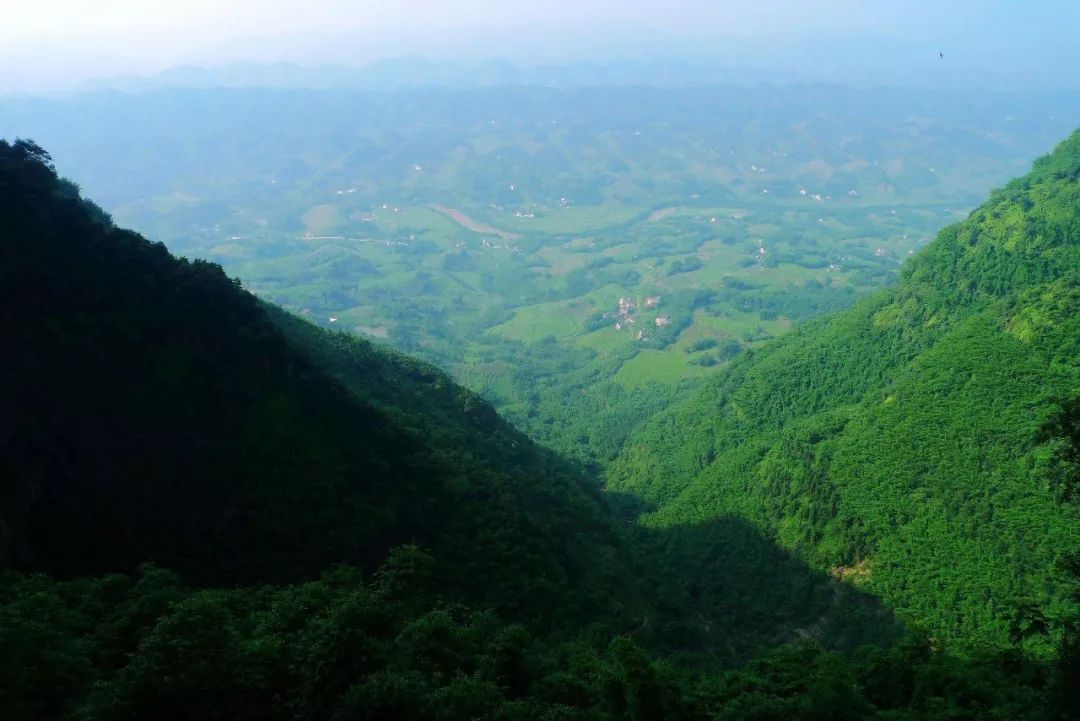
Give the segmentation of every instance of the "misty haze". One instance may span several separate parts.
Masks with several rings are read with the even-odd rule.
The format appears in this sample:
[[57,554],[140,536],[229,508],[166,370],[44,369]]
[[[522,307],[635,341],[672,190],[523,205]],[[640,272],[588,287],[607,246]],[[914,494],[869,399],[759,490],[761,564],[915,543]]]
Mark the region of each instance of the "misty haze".
[[0,33],[0,301],[9,334],[0,351],[0,717],[7,719],[1080,719],[1080,84],[1079,7],[1053,2],[608,2],[559,3],[131,0],[5,4]]

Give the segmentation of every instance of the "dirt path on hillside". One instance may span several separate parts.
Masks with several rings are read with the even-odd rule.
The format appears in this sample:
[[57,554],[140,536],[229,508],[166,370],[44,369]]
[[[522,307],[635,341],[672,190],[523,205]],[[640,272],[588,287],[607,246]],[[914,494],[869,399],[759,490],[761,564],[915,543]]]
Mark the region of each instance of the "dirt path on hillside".
[[654,211],[647,217],[646,222],[656,222],[672,215],[679,210],[677,207],[668,207],[660,209]]
[[434,210],[445,215],[460,225],[471,231],[482,234],[494,235],[503,240],[511,241],[520,239],[524,236],[516,233],[500,230],[488,225],[478,222],[461,212],[455,209],[436,204],[429,206]]

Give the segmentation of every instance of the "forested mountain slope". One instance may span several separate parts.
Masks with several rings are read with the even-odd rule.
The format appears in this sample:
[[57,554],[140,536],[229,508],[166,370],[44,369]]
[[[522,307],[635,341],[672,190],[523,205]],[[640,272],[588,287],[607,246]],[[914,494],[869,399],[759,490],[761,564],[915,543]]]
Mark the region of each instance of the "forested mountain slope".
[[611,472],[611,488],[646,499],[657,508],[641,518],[647,526],[665,529],[730,514],[750,520],[785,548],[880,597],[906,621],[927,629],[938,642],[951,649],[1020,645],[1035,653],[1050,648],[1059,626],[1078,611],[1058,568],[1064,556],[1080,547],[1080,512],[1064,490],[1075,473],[1076,400],[1080,395],[1080,133],[1075,133],[1024,177],[1007,184],[963,222],[949,227],[905,266],[900,283],[835,316],[808,323],[777,342],[747,353],[715,377],[701,393],[652,419],[632,437]]
[[[681,602],[648,612],[606,500],[573,466],[540,449],[503,422],[487,404],[428,365],[322,329],[260,303],[213,264],[175,259],[161,246],[115,226],[71,184],[57,178],[46,152],[31,142],[0,143],[0,306],[7,338],[0,348],[0,536],[4,567],[0,573],[0,714],[5,718],[599,718],[702,716],[684,687],[697,681],[646,655],[639,644],[681,645],[681,638],[662,638]],[[825,578],[796,563],[744,525],[725,531],[749,560],[715,573],[728,606],[710,618],[728,637],[719,660],[728,665],[765,643],[791,639],[792,628],[834,608]],[[715,703],[725,703],[739,692],[720,690]],[[820,652],[807,647],[804,661],[815,664]]]
[[5,564],[64,575],[131,570],[148,559],[175,569],[189,582],[226,584],[309,579],[338,561],[373,566],[395,545],[414,541],[435,549],[443,590],[527,618],[563,604],[586,603],[590,592],[606,599],[604,612],[618,617],[620,604],[634,602],[618,569],[615,534],[599,494],[574,468],[537,448],[502,421],[488,405],[427,365],[376,349],[366,342],[328,334],[263,306],[211,263],[173,259],[163,247],[117,227],[70,184],[57,178],[44,151],[29,142],[0,143],[0,309],[6,337],[0,349],[0,464],[0,546]]
[[[320,329],[259,302],[212,264],[173,259],[162,247],[122,229],[53,172],[48,155],[32,142],[0,143],[0,369],[0,551],[0,616],[0,717],[15,719],[578,719],[1069,718],[1075,703],[1076,640],[1071,601],[1050,566],[1076,545],[1075,495],[1080,444],[1076,373],[1075,201],[1080,141],[1076,138],[920,257],[897,290],[736,362],[702,395],[639,432],[606,499],[573,466],[535,447],[475,396],[425,364]],[[809,568],[772,539],[821,565],[859,561],[848,574],[933,635],[909,634],[890,647],[854,645],[896,639],[896,623],[868,594]],[[616,499],[620,508],[655,507],[642,525],[617,523],[606,506]],[[962,657],[947,651],[982,640],[1028,647]],[[927,553],[951,554],[927,574]]]

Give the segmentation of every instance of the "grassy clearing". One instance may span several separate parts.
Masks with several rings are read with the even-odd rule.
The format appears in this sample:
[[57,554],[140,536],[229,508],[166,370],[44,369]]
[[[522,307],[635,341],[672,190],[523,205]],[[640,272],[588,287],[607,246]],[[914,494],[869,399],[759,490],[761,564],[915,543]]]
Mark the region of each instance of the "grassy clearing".
[[680,380],[704,374],[710,370],[690,363],[684,354],[679,354],[652,349],[644,349],[622,365],[614,377],[617,382],[628,388],[635,388],[656,383],[676,383]]
[[307,233],[315,235],[330,233],[339,227],[341,223],[341,215],[337,206],[330,204],[320,204],[311,208],[304,213],[301,218]]
[[569,252],[558,246],[547,246],[539,251],[537,255],[547,261],[550,265],[546,271],[552,275],[563,275],[588,264],[594,258],[589,254]]
[[378,227],[386,231],[403,234],[413,232],[427,239],[452,245],[454,239],[462,237],[473,237],[473,233],[439,212],[424,207],[414,206],[401,207],[397,213],[390,209],[377,212]]
[[563,301],[538,304],[517,310],[512,319],[489,329],[488,333],[496,334],[508,339],[535,342],[549,336],[554,336],[562,341],[580,333],[582,329],[582,317],[580,312],[571,312],[569,304]]
[[572,234],[592,231],[626,223],[644,212],[644,208],[612,204],[559,207],[535,211],[535,217],[531,218],[516,217],[509,212],[492,220],[493,224],[506,227],[522,233],[537,232],[557,234]]
[[613,319],[610,324],[596,331],[583,335],[576,339],[577,344],[594,350],[601,354],[613,353],[622,351],[634,344],[633,336],[626,330],[617,330],[613,327],[615,322]]

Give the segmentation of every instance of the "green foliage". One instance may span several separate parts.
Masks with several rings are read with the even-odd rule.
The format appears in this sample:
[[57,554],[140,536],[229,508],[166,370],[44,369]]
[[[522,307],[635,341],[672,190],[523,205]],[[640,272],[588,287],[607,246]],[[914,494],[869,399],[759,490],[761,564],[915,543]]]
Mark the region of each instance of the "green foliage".
[[11,721],[50,719],[97,720],[141,718],[170,719],[572,719],[644,721],[666,719],[871,719],[1040,718],[1044,708],[1037,692],[1045,670],[1015,659],[989,658],[974,662],[944,658],[916,636],[886,651],[863,648],[853,656],[832,653],[806,642],[783,647],[737,670],[705,674],[691,673],[649,655],[630,635],[554,642],[494,616],[435,601],[420,569],[437,562],[414,548],[399,550],[372,580],[342,566],[299,585],[224,590],[187,588],[162,570],[146,565],[135,578],[117,576],[62,582],[40,576],[0,575],[0,636],[6,651],[0,658],[0,706]]
[[668,269],[668,275],[676,275],[680,273],[685,273],[694,271],[700,269],[703,265],[700,259],[695,257],[691,257],[686,259],[678,259],[671,264]]
[[1018,648],[1047,658],[1059,644],[1062,627],[1080,611],[1056,565],[1062,554],[1080,547],[1080,515],[1063,490],[1076,470],[1070,404],[1080,391],[1078,298],[1080,294],[1080,225],[1080,134],[1075,134],[1024,178],[1008,184],[964,222],[951,227],[906,266],[900,285],[859,302],[851,311],[805,324],[779,341],[736,358],[699,393],[651,419],[630,438],[610,474],[612,488],[643,498],[656,508],[641,518],[647,526],[662,529],[733,515],[746,519],[781,546],[881,598],[902,620],[927,629],[942,647],[972,653],[984,648]]
[[[731,362],[700,389],[631,431],[669,400],[669,388],[622,395],[608,379],[635,350],[590,367],[542,336],[520,368],[529,397],[516,408],[532,428],[567,420],[545,437],[554,446],[575,444],[579,458],[614,459],[606,493],[577,465],[531,443],[480,398],[432,367],[262,305],[211,263],[181,260],[112,222],[54,173],[49,156],[32,142],[0,143],[0,307],[8,320],[0,421],[0,547],[5,565],[50,571],[55,577],[5,571],[0,577],[0,705],[5,718],[440,719],[1033,719],[1073,714],[1080,612],[1073,552],[1080,544],[1075,496],[1080,455],[1080,283],[1076,195],[1080,181],[1080,134],[939,239],[906,269],[901,284],[827,320],[809,322],[776,343],[746,349],[734,339],[688,342],[687,352]],[[681,332],[717,300],[710,291],[669,292],[664,309]],[[619,283],[615,262],[592,260],[573,281]],[[372,270],[328,255],[326,276]],[[751,343],[766,335],[765,308],[743,333]],[[756,292],[759,287],[732,282],[723,291]],[[435,278],[420,272],[409,281],[421,289]],[[178,571],[138,565],[149,558]]]
[[549,610],[569,601],[565,624],[601,606],[618,618],[605,599],[611,593],[631,607],[636,601],[616,551],[619,540],[598,489],[577,468],[539,449],[499,418],[489,405],[430,366],[340,334],[330,334],[261,304],[211,263],[175,259],[160,245],[110,225],[52,172],[42,149],[28,143],[0,144],[0,280],[8,343],[3,344],[0,425],[0,555],[5,563],[63,575],[131,570],[150,558],[175,569],[187,580],[227,584],[308,579],[331,564],[346,561],[372,568],[393,545],[416,540],[440,551],[439,582],[448,594],[484,603],[527,621],[555,621]]

